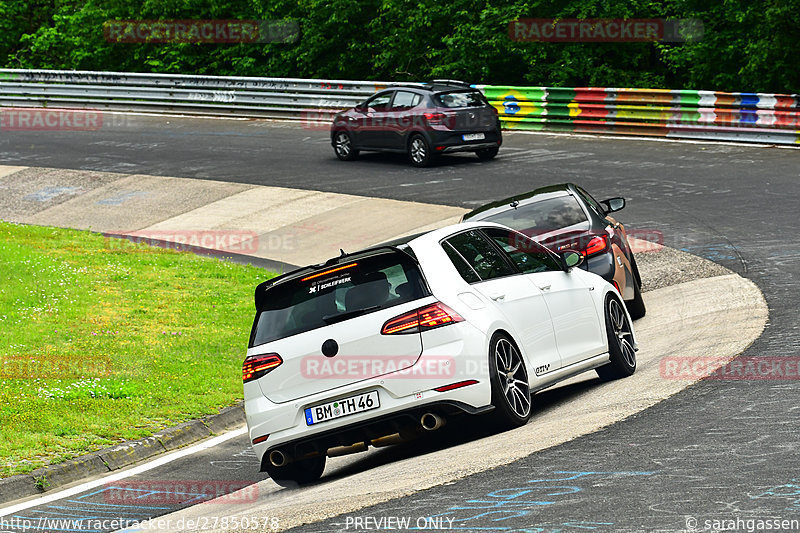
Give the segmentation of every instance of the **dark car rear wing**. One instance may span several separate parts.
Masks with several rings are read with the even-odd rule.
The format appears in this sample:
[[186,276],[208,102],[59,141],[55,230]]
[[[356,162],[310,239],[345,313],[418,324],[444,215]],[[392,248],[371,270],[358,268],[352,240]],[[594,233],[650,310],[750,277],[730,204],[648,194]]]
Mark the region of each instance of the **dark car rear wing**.
[[[339,264],[344,261],[357,257],[373,255],[382,251],[391,251],[404,254],[414,262],[418,264],[417,258],[410,249],[406,250],[394,245],[382,245],[346,254],[343,250],[341,255],[330,259],[322,263],[302,267],[267,280],[259,284],[254,291],[254,301],[256,309],[260,309],[260,305],[267,290],[277,284],[292,280],[298,277],[315,273]],[[427,283],[420,269],[420,272],[424,284],[428,287]]]

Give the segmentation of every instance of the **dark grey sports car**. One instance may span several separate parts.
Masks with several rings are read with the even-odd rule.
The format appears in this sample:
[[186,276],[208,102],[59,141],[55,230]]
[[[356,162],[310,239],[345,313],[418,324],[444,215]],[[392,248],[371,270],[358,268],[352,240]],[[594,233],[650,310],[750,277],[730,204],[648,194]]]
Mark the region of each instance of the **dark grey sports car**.
[[580,267],[599,275],[614,285],[623,297],[632,319],[642,318],[647,311],[641,293],[641,277],[623,225],[609,215],[625,207],[625,199],[620,197],[611,198],[598,202],[585,190],[571,182],[537,189],[531,192],[487,204],[465,215],[463,221],[487,220],[505,225],[524,233],[558,253],[570,250],[581,252],[586,258]]

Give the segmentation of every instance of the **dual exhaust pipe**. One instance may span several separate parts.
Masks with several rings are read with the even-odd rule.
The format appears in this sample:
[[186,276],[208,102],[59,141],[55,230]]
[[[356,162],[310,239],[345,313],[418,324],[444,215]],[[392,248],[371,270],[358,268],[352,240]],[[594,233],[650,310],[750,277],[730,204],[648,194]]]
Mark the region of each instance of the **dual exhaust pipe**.
[[[420,418],[419,423],[422,429],[426,431],[434,431],[439,429],[446,424],[446,419],[435,413],[430,412],[423,414]],[[333,457],[366,451],[369,448],[367,442],[361,442],[348,446],[343,446],[331,448],[326,452],[329,457]],[[280,449],[270,451],[268,459],[273,466],[278,468],[286,466],[292,462],[293,458]],[[395,434],[371,440],[369,443],[376,447],[386,446],[400,443],[406,440],[399,432]]]
[[283,467],[287,465],[291,462],[291,458],[282,451],[280,450],[272,450],[269,455],[269,460],[271,464],[275,467]]
[[434,413],[426,413],[421,416],[420,420],[420,424],[423,429],[427,431],[434,431],[439,429],[445,425],[446,421],[444,418]]

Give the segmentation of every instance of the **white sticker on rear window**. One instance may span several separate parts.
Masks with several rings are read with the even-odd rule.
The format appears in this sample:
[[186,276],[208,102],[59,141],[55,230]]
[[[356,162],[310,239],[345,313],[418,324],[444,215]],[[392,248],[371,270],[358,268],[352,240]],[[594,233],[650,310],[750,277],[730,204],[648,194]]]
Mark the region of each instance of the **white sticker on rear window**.
[[325,282],[314,285],[309,288],[309,294],[315,293],[331,287],[346,283],[351,281],[351,276],[346,277],[337,279],[330,281]]

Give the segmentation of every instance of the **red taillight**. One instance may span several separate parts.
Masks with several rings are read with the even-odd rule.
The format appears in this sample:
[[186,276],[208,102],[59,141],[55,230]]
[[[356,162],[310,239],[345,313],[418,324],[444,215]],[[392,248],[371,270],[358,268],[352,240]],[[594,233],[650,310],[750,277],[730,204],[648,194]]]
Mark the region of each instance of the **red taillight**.
[[450,384],[433,389],[438,392],[444,392],[455,389],[475,384],[479,382],[476,380],[468,380]]
[[620,288],[618,284],[615,280],[612,280],[611,282],[618,292],[621,294],[621,292]]
[[431,124],[442,124],[447,117],[444,113],[436,112],[427,112],[423,114],[423,115],[427,121]]
[[247,382],[258,379],[279,366],[283,362],[280,356],[274,353],[264,354],[249,356],[244,361],[242,370],[243,376],[243,382]]
[[381,333],[385,335],[396,334],[416,333],[427,330],[463,321],[463,318],[450,308],[441,302],[437,302],[428,306],[423,307],[388,320],[382,327]]
[[607,249],[608,243],[608,237],[605,235],[598,235],[589,240],[589,241],[584,252],[584,256],[590,256],[603,251]]

